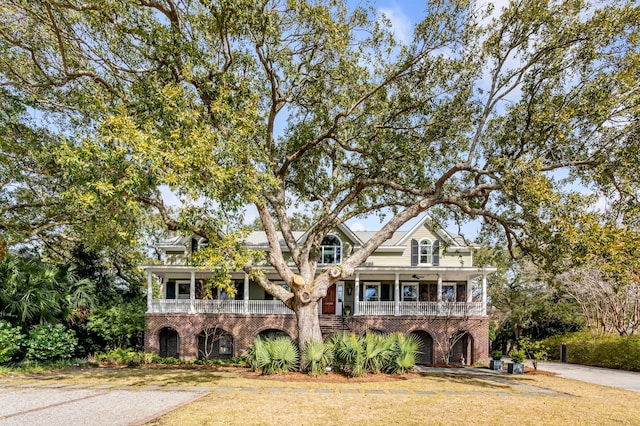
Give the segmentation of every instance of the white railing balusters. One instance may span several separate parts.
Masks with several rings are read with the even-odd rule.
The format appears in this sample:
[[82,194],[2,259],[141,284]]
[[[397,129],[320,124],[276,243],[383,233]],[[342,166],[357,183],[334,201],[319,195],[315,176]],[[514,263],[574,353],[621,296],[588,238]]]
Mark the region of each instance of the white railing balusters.
[[[189,313],[193,305],[193,312],[197,314],[214,314],[218,313],[239,314],[293,314],[293,311],[288,308],[279,300],[227,300],[153,299],[148,302],[148,313]],[[483,311],[481,302],[400,302],[398,316],[456,317],[475,316],[481,316]],[[358,315],[395,315],[395,301],[387,301],[365,302],[359,301],[358,306]],[[248,308],[245,312],[245,303],[248,303]]]

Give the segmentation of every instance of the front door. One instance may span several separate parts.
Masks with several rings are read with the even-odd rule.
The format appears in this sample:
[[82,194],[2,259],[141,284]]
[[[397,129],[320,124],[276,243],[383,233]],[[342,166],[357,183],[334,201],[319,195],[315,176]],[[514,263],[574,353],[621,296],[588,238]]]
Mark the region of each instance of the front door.
[[327,293],[322,302],[322,314],[335,314],[336,287],[335,284],[328,288]]

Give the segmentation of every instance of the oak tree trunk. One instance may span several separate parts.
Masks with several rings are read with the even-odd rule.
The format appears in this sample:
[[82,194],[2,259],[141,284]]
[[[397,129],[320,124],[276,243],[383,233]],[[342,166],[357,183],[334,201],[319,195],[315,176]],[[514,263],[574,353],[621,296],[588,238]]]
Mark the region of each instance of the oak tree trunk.
[[318,300],[312,301],[308,303],[297,305],[294,309],[296,315],[298,330],[298,340],[301,358],[300,366],[301,371],[305,369],[306,363],[305,359],[306,345],[308,342],[315,341],[322,341],[323,339],[319,323],[318,308]]

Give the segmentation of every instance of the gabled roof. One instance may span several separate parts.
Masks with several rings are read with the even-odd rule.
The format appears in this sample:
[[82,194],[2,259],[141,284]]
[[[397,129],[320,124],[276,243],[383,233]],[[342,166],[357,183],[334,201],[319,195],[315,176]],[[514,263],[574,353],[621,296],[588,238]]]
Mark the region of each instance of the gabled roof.
[[[245,241],[245,245],[255,248],[268,248],[268,240],[265,231],[252,231],[247,237]],[[305,233],[301,231],[292,231],[293,235],[298,241]],[[284,238],[280,232],[278,232],[278,238],[281,246],[286,246]]]
[[[443,229],[434,225],[433,221],[428,215],[424,215],[409,231],[396,231],[389,240],[385,242],[379,247],[378,251],[396,251],[403,250],[407,242],[421,227],[426,225],[438,236],[445,241],[449,248],[453,250],[465,249],[469,247],[462,236],[450,233]],[[339,224],[338,229],[351,240],[350,242],[355,246],[361,246],[375,235],[378,231],[352,231],[346,224]],[[162,241],[155,246],[160,249],[167,250],[186,249],[189,244],[189,238],[177,236]],[[245,241],[246,246],[252,248],[261,248],[268,249],[268,240],[264,231],[252,231],[247,237]],[[304,243],[310,231],[293,231],[294,238],[300,243]],[[286,244],[280,232],[278,232],[279,244],[284,248]]]
[[450,233],[440,227],[436,227],[429,215],[425,214],[414,227],[413,227],[407,232],[397,241],[396,245],[404,245],[408,239],[410,239],[420,228],[426,224],[431,230],[441,238],[446,241],[450,248],[457,247],[468,247],[462,236]]
[[[342,223],[337,226],[338,230],[339,230],[343,233],[350,239],[352,244],[356,246],[361,246],[364,242],[359,236],[360,233],[357,233],[353,231],[345,224]],[[303,235],[299,238],[297,240],[300,244],[307,240],[306,239],[311,229],[303,233]]]

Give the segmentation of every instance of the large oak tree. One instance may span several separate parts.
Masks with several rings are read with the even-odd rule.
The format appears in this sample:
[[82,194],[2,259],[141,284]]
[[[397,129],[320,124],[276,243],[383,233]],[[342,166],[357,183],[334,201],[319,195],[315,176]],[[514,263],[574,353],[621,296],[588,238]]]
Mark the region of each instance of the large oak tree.
[[[620,206],[637,206],[637,169],[623,166],[637,164],[639,8],[633,2],[515,1],[499,11],[462,0],[428,2],[411,44],[399,45],[373,9],[348,9],[342,1],[268,0],[5,0],[0,7],[0,80],[5,98],[22,105],[39,123],[34,130],[54,135],[55,143],[46,146],[57,167],[73,184],[60,189],[63,197],[91,231],[86,237],[108,243],[111,232],[124,239],[135,229],[135,218],[149,207],[159,211],[168,229],[209,238],[211,263],[243,268],[267,291],[296,311],[300,343],[321,339],[316,304],[334,282],[345,278],[401,226],[426,211],[439,220],[483,219],[488,227],[502,231],[509,244],[552,251],[593,203],[571,184],[601,189]],[[318,271],[319,244],[330,230],[350,219],[376,214],[387,215],[387,223],[359,249],[345,255],[342,264]],[[272,283],[240,248],[246,205],[256,207],[270,243],[269,261],[290,290]],[[294,238],[287,212],[300,205],[313,214],[313,226],[303,243]],[[185,204],[179,215],[172,215],[162,197],[164,185],[174,191]],[[3,212],[21,207],[11,204],[12,187],[3,186]],[[279,231],[296,266],[292,269],[281,249]]]

